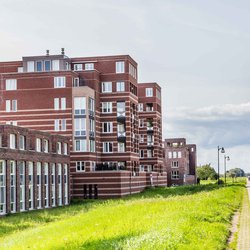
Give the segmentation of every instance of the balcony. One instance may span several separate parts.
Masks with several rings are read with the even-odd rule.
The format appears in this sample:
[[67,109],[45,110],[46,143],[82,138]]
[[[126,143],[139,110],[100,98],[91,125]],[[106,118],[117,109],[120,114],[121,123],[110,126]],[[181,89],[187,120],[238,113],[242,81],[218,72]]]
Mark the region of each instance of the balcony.
[[118,166],[120,165],[113,163],[107,164],[103,163],[105,164],[97,164],[95,170],[96,171],[116,171],[127,170],[126,166]]
[[126,137],[126,132],[124,131],[118,131],[117,135],[119,136],[117,137]]
[[148,147],[153,147],[154,146],[154,142],[152,141],[148,141],[147,144]]
[[125,110],[121,110],[123,111],[117,111],[117,117],[125,117],[126,113]]

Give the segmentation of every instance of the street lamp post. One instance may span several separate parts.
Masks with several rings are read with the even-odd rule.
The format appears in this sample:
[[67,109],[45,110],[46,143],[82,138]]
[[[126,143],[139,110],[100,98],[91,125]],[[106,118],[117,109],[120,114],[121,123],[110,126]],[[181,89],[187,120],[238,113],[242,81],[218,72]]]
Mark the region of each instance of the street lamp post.
[[225,177],[224,175],[225,179],[225,184],[226,182],[226,161],[229,161],[230,159],[230,157],[225,155],[224,158],[224,165]]
[[219,145],[217,148],[218,152],[218,185],[220,184],[220,180],[219,173],[220,175],[219,169],[220,171],[219,166],[219,153],[221,150],[221,153],[225,153],[224,147],[221,147],[220,149]]

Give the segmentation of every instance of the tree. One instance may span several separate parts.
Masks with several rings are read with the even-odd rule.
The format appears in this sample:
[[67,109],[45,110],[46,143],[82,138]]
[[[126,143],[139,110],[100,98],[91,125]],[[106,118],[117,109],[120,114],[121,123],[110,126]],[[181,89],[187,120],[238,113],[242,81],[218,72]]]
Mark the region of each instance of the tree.
[[199,167],[197,167],[197,178],[200,178],[202,180],[212,179],[214,179],[212,180],[217,179],[218,176],[214,168],[210,166],[212,165],[210,163]]
[[244,170],[243,170],[239,168],[235,168],[233,169],[229,169],[231,170],[227,171],[227,175],[230,177],[234,178],[238,177],[242,177],[246,175],[245,174]]

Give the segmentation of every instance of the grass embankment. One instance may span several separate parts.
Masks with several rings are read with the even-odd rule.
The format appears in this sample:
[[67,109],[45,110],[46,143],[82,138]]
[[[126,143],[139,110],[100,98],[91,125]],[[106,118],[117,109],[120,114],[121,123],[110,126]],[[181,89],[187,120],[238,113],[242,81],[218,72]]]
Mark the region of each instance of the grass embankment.
[[66,208],[59,208],[42,211],[36,211],[24,214],[13,215],[0,219],[0,249],[106,249],[202,249],[225,249],[229,231],[231,218],[234,212],[241,204],[243,189],[243,184],[233,184],[225,187],[214,185],[208,185],[165,188],[156,188],[124,199],[103,201],[83,201]]

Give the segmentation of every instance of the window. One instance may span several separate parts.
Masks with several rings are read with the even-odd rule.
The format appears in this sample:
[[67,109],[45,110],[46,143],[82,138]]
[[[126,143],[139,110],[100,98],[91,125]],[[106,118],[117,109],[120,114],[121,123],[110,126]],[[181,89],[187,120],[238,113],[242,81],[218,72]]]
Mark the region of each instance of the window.
[[89,119],[89,128],[90,136],[93,137],[95,136],[95,120],[91,119]]
[[182,153],[183,152],[179,151],[178,151],[177,155],[178,153],[178,158],[181,158],[182,157]]
[[75,151],[80,152],[86,152],[87,150],[87,146],[86,139],[79,139],[75,140]]
[[86,118],[76,118],[75,120],[74,118],[74,123],[75,129],[74,127],[75,133],[74,131],[75,136],[85,136],[86,134]]
[[179,171],[178,170],[176,171],[171,171],[171,179],[179,179]]
[[138,112],[143,112],[143,103],[139,103],[138,106]]
[[116,73],[125,73],[125,62],[123,61],[120,61],[116,62]]
[[168,158],[171,159],[172,157],[172,152],[168,152]]
[[82,71],[83,69],[82,65],[83,66],[84,65],[80,64],[74,64],[74,71]]
[[49,142],[46,138],[44,141],[44,152],[47,153],[49,152]]
[[28,165],[29,169],[28,167],[29,173],[29,180],[28,184],[29,192],[29,209],[33,209],[34,208],[33,199],[34,201],[33,196],[33,162],[29,162]]
[[61,142],[57,142],[57,154],[62,154],[62,143]]
[[117,116],[120,117],[124,117],[125,115],[126,110],[125,105],[126,105],[125,102],[117,102]]
[[177,152],[174,151],[173,154],[173,158],[177,158]]
[[179,162],[177,161],[172,161],[171,163],[171,167],[174,168],[178,168],[179,166]]
[[151,149],[147,150],[147,158],[152,158],[153,156],[153,150],[149,150]]
[[58,179],[58,205],[61,206],[62,204],[62,164],[58,164],[58,177],[57,175]]
[[41,139],[40,138],[36,138],[36,150],[37,152],[41,152]]
[[156,90],[156,96],[160,101],[161,99],[161,93],[157,88]]
[[147,135],[147,145],[152,146],[154,143],[154,136],[152,135]]
[[76,171],[79,172],[84,172],[85,170],[85,163],[82,161],[77,161],[76,164]]
[[144,135],[140,134],[140,143],[143,143],[144,141]]
[[16,149],[16,135],[14,134],[10,134],[10,148],[12,149]]
[[112,133],[113,131],[113,122],[103,122],[103,133]]
[[42,65],[42,61],[37,61],[36,64],[36,70],[37,72],[41,72],[43,70]]
[[149,112],[150,112],[154,110],[153,107],[153,103],[147,103],[146,106],[146,111]]
[[56,180],[55,169],[55,165],[53,162],[51,170],[51,183],[52,195],[51,200],[52,198],[52,205],[53,207],[56,206]]
[[48,168],[48,163],[44,163],[44,187],[45,195],[44,197],[45,203],[44,203],[46,208],[49,207],[49,183]]
[[59,106],[61,102],[61,110],[66,110],[66,98],[62,97],[64,98],[59,99],[61,98],[54,98],[54,109],[56,110],[60,110],[60,106]]
[[153,95],[153,88],[146,88],[146,97],[152,97]]
[[93,140],[89,140],[90,146],[90,152],[95,152],[95,141]]
[[54,122],[54,131],[66,131],[67,126],[66,121],[66,119],[56,119]]
[[12,213],[16,212],[16,162],[14,161],[10,161],[10,210]]
[[66,78],[65,76],[57,76],[59,77],[54,77],[54,88],[65,88]]
[[139,165],[139,170],[140,172],[144,172],[144,165]]
[[96,167],[96,162],[92,161],[91,162],[91,171],[95,171]]
[[118,142],[118,152],[125,152],[125,143],[121,142]]
[[25,150],[25,136],[21,135],[19,137],[19,149],[21,150]]
[[112,113],[112,102],[102,102],[102,113]]
[[37,208],[40,209],[42,207],[41,202],[41,162],[37,162],[36,166],[37,178],[37,184],[36,182],[37,186]]
[[61,131],[66,131],[66,119],[61,119]]
[[102,93],[108,93],[112,92],[112,82],[102,82]]
[[74,111],[75,115],[84,115],[86,112],[86,97],[75,97],[74,100]]
[[139,151],[139,156],[140,158],[144,158],[144,151],[142,150]]
[[59,110],[59,98],[54,98],[54,110]]
[[85,70],[94,70],[94,63],[86,63],[85,66]]
[[144,125],[144,119],[139,119],[139,127],[143,127]]
[[137,71],[135,67],[131,64],[129,62],[129,73],[132,77],[136,79],[137,77]]
[[15,79],[6,79],[6,90],[16,90],[17,88],[17,80]]
[[19,167],[20,184],[20,192],[19,196],[20,204],[20,211],[25,211],[25,162],[23,161],[21,161]]
[[64,147],[64,155],[68,155],[68,144],[66,143],[62,144],[64,145],[63,149]]
[[35,70],[35,66],[34,61],[28,61],[27,64],[27,72],[34,72]]
[[73,87],[79,87],[80,85],[80,81],[79,77],[77,78],[73,78]]
[[66,110],[66,98],[62,97],[64,98],[61,98],[61,110]]
[[44,64],[45,67],[45,71],[51,71],[51,61],[45,61]]
[[52,67],[53,71],[58,71],[60,68],[59,60],[53,60],[52,63]]
[[116,90],[117,92],[121,92],[125,91],[125,82],[116,82]]
[[111,142],[103,142],[103,153],[112,153],[113,151],[113,143]]
[[1,160],[0,163],[0,214],[5,214],[6,212],[6,166],[5,161]]
[[68,165],[66,164],[64,164],[64,204],[67,205],[68,203]]
[[122,136],[121,137],[123,136],[123,138],[126,134],[125,128],[125,124],[123,123],[117,123],[117,131],[118,137]]
[[16,112],[17,110],[17,100],[6,100],[6,112]]
[[18,73],[23,73],[23,67],[18,67]]
[[93,98],[89,98],[89,105],[88,103],[89,107],[88,106],[89,110],[89,114],[92,116],[94,116],[95,108],[95,100]]

